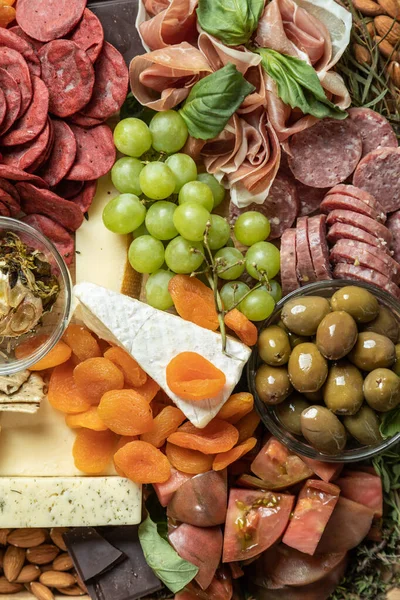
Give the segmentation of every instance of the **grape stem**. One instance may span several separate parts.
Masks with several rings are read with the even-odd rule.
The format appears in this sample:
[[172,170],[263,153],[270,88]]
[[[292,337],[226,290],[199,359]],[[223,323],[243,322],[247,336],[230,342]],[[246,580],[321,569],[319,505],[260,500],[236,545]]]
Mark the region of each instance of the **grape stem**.
[[[218,258],[215,264],[217,269],[218,269],[218,274],[220,275],[225,272],[234,267],[237,266],[245,264],[245,260],[239,260],[231,265],[227,265],[226,260],[223,258]],[[221,266],[225,268],[221,269]]]

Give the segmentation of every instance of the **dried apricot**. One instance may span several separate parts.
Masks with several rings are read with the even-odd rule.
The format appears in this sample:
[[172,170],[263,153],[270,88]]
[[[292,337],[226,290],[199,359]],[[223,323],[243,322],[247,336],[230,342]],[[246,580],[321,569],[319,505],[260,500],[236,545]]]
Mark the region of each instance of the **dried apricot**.
[[74,365],[69,361],[56,367],[53,371],[50,378],[48,393],[48,399],[51,405],[56,409],[64,413],[71,414],[81,413],[88,410],[91,405],[87,398],[79,391],[75,383],[73,375]]
[[257,327],[241,312],[237,309],[233,309],[226,313],[224,319],[225,325],[235,333],[243,343],[249,346],[253,346],[257,343],[258,335]]
[[[115,453],[116,452],[127,444],[133,441],[135,441],[139,438],[136,436],[121,436],[119,440],[115,449]],[[122,477],[126,477],[125,473],[120,469],[119,469],[116,464],[114,459],[114,467],[118,475]]]
[[154,380],[147,376],[147,380],[145,384],[139,387],[132,388],[137,392],[143,397],[150,403],[155,397],[159,391],[160,387]]
[[106,425],[102,421],[99,416],[97,407],[91,406],[87,411],[77,414],[71,414],[66,416],[65,420],[67,425],[71,428],[85,428],[90,429],[96,431],[104,431],[108,429]]
[[238,430],[231,424],[216,417],[206,426],[202,429],[198,429],[190,422],[185,423],[174,433],[168,437],[168,441],[176,445],[194,450],[197,450],[206,454],[214,454],[228,451],[236,445],[239,435]]
[[106,469],[112,458],[116,444],[117,438],[111,431],[94,431],[82,428],[77,433],[73,448],[73,455],[76,468],[88,474],[96,475],[101,473]]
[[119,347],[111,347],[105,352],[104,357],[112,361],[116,366],[120,368],[124,375],[126,385],[134,388],[142,386],[147,382],[147,375],[143,369],[139,365],[126,351]]
[[[70,349],[64,342],[60,341],[55,344],[55,345],[45,356],[29,368],[29,370],[34,371],[42,370],[55,367],[69,360],[71,353]],[[41,334],[28,339],[15,348],[15,355],[18,360],[30,357],[44,344],[48,341],[49,336],[45,334]]]
[[178,314],[183,318],[209,330],[216,331],[219,327],[219,322],[212,290],[199,280],[188,275],[177,274],[171,279],[168,286],[168,290],[171,296]]
[[237,423],[240,419],[253,410],[254,400],[252,394],[245,392],[240,392],[230,396],[217,415],[218,418],[225,420],[233,424]]
[[102,397],[98,409],[99,417],[110,430],[120,435],[130,436],[149,432],[153,427],[153,419],[151,407],[147,401],[139,394],[133,390],[126,389],[122,390],[113,390],[106,392]]
[[100,357],[96,357],[85,360],[76,366],[74,370],[74,379],[78,389],[88,400],[92,404],[98,404],[104,394],[108,391],[122,389],[124,385],[124,377],[122,372],[116,365],[106,358]]
[[84,327],[75,323],[71,323],[64,332],[63,339],[66,344],[70,347],[77,363],[88,359],[103,356],[99,345],[97,341],[90,331]]
[[222,390],[226,382],[226,378],[224,373],[205,358],[199,354],[194,352],[182,352],[173,358],[168,364],[166,370],[166,378],[168,386],[172,392],[184,399],[189,400],[201,400],[217,396]]
[[212,468],[217,471],[222,470],[239,459],[253,449],[257,442],[257,438],[251,437],[244,441],[243,443],[236,446],[229,451],[217,454],[214,459],[213,463]]
[[194,475],[206,472],[212,469],[213,459],[214,461],[214,455],[210,454],[207,455],[201,452],[181,447],[167,442],[166,447],[166,454],[172,466],[176,469],[182,472]]
[[114,454],[114,462],[117,468],[133,481],[141,484],[158,483],[162,483],[168,480],[171,474],[171,466],[167,457],[158,449],[151,444],[138,440],[129,443],[125,445]]
[[185,416],[177,407],[167,406],[154,418],[154,427],[147,433],[140,436],[142,440],[152,444],[157,448],[161,448],[164,444],[168,436],[175,432],[177,429],[183,422],[186,418]]
[[254,410],[246,415],[239,421],[235,425],[235,426],[239,432],[239,436],[238,443],[240,444],[253,435],[258,426],[260,422],[260,417]]

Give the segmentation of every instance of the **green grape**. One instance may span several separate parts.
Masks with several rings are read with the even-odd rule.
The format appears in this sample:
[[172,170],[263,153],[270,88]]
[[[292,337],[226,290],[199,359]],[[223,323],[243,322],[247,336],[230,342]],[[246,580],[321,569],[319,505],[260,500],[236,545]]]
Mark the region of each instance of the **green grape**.
[[225,310],[229,311],[242,299],[244,295],[250,291],[249,286],[243,282],[239,281],[231,281],[228,283],[224,284],[220,291],[220,294]]
[[146,214],[146,210],[144,206],[137,196],[132,194],[121,194],[108,202],[103,211],[102,218],[106,228],[115,233],[122,234],[126,234],[131,232],[138,228],[144,221]]
[[197,167],[195,161],[189,156],[183,153],[180,153],[169,156],[165,162],[174,174],[176,182],[174,193],[179,193],[182,187],[188,182],[196,180],[197,174]]
[[185,122],[178,112],[171,110],[158,112],[152,119],[149,126],[153,141],[153,148],[160,152],[171,154],[178,152],[184,145],[188,136],[188,130]]
[[281,286],[277,280],[271,279],[269,282],[271,289],[267,290],[273,298],[276,303],[280,301],[282,297],[282,290]]
[[161,268],[164,262],[164,247],[161,241],[156,239],[149,235],[143,235],[133,240],[128,251],[128,258],[130,263],[134,270],[140,273],[152,273]]
[[213,196],[211,189],[205,184],[201,182],[197,181],[192,181],[185,184],[181,189],[179,193],[179,204],[182,204],[190,202],[193,203],[194,202],[199,204],[203,206],[208,212],[212,211],[214,205]]
[[176,185],[175,178],[170,168],[165,164],[161,162],[150,162],[142,170],[139,177],[140,186],[144,194],[149,198],[153,200],[161,200],[166,198],[173,193]]
[[262,241],[255,244],[248,249],[246,255],[246,270],[254,279],[261,280],[262,278],[262,273],[265,273],[269,280],[276,276],[280,268],[280,254],[278,249],[271,243]]
[[141,226],[134,230],[132,233],[133,238],[135,239],[138,237],[145,235],[149,235],[149,233],[145,225],[145,221]]
[[114,141],[115,145],[120,152],[131,157],[139,157],[144,153],[149,150],[152,144],[152,136],[149,128],[142,120],[135,118],[126,118],[119,122],[114,129]]
[[170,269],[175,273],[188,274],[197,270],[203,262],[203,247],[201,243],[189,241],[180,236],[179,236],[170,241],[165,250],[165,261],[169,269]]
[[[217,270],[218,275],[221,279],[232,280],[239,278],[242,274],[244,270],[244,258],[241,252],[235,248],[226,247],[221,249],[216,253],[214,258],[219,263]],[[234,264],[239,261],[243,261],[243,264]]]
[[221,204],[225,197],[226,190],[217,180],[212,174],[206,173],[201,173],[197,175],[197,180],[209,186],[212,192],[213,196],[214,208],[215,208]]
[[181,236],[190,241],[195,241],[199,242],[203,240],[206,225],[210,218],[209,212],[202,206],[197,203],[186,203],[177,207],[173,216],[173,223]]
[[240,310],[250,321],[262,321],[269,317],[272,313],[275,306],[275,302],[271,294],[270,294],[264,289],[257,289],[252,291],[249,295],[244,298],[240,304]]
[[160,310],[167,310],[173,306],[173,301],[168,290],[168,286],[169,282],[174,275],[174,274],[169,271],[162,269],[160,269],[151,274],[148,279],[145,286],[146,296],[146,300],[149,305]]
[[131,193],[139,196],[142,192],[139,182],[139,175],[144,166],[140,160],[130,157],[123,157],[116,161],[111,171],[111,177],[114,187],[121,193]]
[[249,211],[240,215],[235,222],[234,231],[237,240],[245,246],[251,246],[256,243],[266,240],[270,233],[270,224],[267,218],[259,212],[255,211]]
[[211,225],[209,229],[208,236],[208,243],[211,250],[217,250],[223,247],[227,243],[230,238],[230,227],[226,219],[218,215],[210,215],[210,219]]
[[177,207],[174,203],[165,201],[159,201],[151,205],[147,212],[145,223],[149,233],[154,237],[160,240],[169,240],[177,236],[178,232],[173,223],[173,216]]

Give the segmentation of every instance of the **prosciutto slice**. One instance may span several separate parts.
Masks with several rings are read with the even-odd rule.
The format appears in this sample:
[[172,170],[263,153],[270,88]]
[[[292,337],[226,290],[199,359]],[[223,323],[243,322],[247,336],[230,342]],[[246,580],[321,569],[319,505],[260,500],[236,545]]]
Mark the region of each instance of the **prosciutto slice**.
[[196,23],[196,8],[199,0],[171,0],[167,2],[160,0],[145,0],[144,4],[147,13],[154,15],[150,19],[143,22],[139,25],[140,34],[145,44],[152,50],[163,48],[180,43],[184,41],[195,42],[197,36]]
[[135,57],[130,63],[130,82],[133,95],[143,105],[158,111],[172,109],[187,97],[192,86],[201,78],[210,73],[212,69],[203,54],[196,48],[185,42],[174,45]]

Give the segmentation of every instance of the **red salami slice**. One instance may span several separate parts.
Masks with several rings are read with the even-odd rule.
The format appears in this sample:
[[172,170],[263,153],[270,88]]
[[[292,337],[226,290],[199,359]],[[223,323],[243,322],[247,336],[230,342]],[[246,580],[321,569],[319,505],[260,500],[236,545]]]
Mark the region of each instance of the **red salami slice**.
[[4,203],[0,198],[0,216],[5,217],[10,217],[11,215],[9,208],[6,203]]
[[392,127],[385,117],[374,111],[368,108],[351,108],[348,112],[350,117],[355,124],[362,140],[362,156],[364,156],[373,150],[383,147],[398,147],[398,140]]
[[[338,222],[329,228],[327,236],[328,243],[332,245],[341,239],[347,239],[361,242],[377,247],[388,254],[389,250],[386,244],[382,242],[376,237],[366,231],[354,226]],[[400,226],[399,228],[399,236],[400,234]],[[400,258],[400,251],[399,256]]]
[[0,178],[0,188],[7,192],[13,199],[18,207],[20,206],[20,198],[18,192],[13,184],[11,183],[6,179]]
[[354,185],[367,191],[377,198],[386,212],[393,212],[400,209],[400,148],[383,148],[372,151],[368,154],[360,161],[354,174],[353,181]]
[[[348,184],[340,184],[335,186],[328,191],[327,195],[335,194],[339,194],[347,196],[358,199],[365,203],[371,208],[375,210],[379,213],[384,213],[383,208],[377,199],[366,191],[352,185]],[[385,219],[386,221],[386,214]]]
[[70,231],[74,231],[79,228],[83,220],[83,216],[79,208],[71,202],[63,199],[49,190],[41,189],[29,183],[18,183],[16,186],[21,198],[21,206],[23,211],[27,214],[41,214],[53,219]]
[[361,228],[362,229],[381,240],[383,244],[385,244],[390,247],[392,237],[390,231],[383,225],[364,215],[352,211],[344,210],[333,210],[327,217],[327,225],[330,226],[337,222],[346,224]]
[[119,111],[126,97],[128,89],[129,77],[128,70],[123,57],[119,51],[113,46],[107,42],[105,42],[99,57],[95,65],[95,81],[92,98],[89,103],[81,112],[83,116],[104,121]]
[[400,299],[400,291],[397,285],[380,273],[370,269],[355,265],[342,263],[335,266],[333,273],[335,279],[348,279],[361,281],[375,285]]
[[40,172],[40,176],[52,187],[58,184],[70,170],[75,160],[77,149],[76,139],[70,127],[62,121],[57,120],[53,120],[54,134],[54,143],[52,152],[48,160]]
[[11,75],[18,85],[21,95],[21,104],[18,116],[22,116],[25,112],[32,100],[32,84],[29,70],[25,58],[18,52],[8,47],[2,46],[0,49],[0,66],[4,69]]
[[46,151],[50,137],[50,125],[47,123],[42,132],[33,140],[24,144],[7,148],[3,148],[3,163],[7,165],[13,165],[23,170],[25,170],[32,166]]
[[393,251],[393,257],[396,261],[400,262],[400,211],[397,211],[390,216],[387,222],[387,226],[392,236],[391,250]]
[[2,188],[0,188],[0,201],[7,207],[10,216],[15,217],[19,216],[21,212],[20,206],[10,194]]
[[6,116],[7,108],[6,97],[4,92],[0,87],[0,128]]
[[281,279],[283,296],[285,296],[299,287],[300,285],[297,278],[296,263],[296,229],[286,229],[283,233],[281,239],[281,245],[280,249],[281,255]]
[[375,220],[382,221],[382,219],[386,220],[386,216],[385,213],[379,213],[362,201],[357,198],[339,194],[330,194],[325,197],[320,206],[321,212],[328,214],[334,210],[352,210],[355,212],[362,214]]
[[94,83],[94,72],[92,64],[86,53],[71,40],[55,40],[42,47],[38,54],[42,69],[42,78],[49,89],[50,99],[49,111],[53,114],[60,117],[68,117],[83,108],[91,99]]
[[65,199],[71,199],[78,195],[82,190],[86,182],[80,181],[70,181],[63,179],[52,191],[58,195]]
[[27,143],[36,138],[46,125],[48,112],[49,98],[48,89],[41,79],[37,77],[33,77],[33,99],[28,109],[25,113],[1,139],[0,141],[3,146],[12,146]]
[[313,266],[310,250],[308,236],[308,217],[302,217],[297,219],[296,232],[296,251],[297,273],[298,279],[302,284],[306,284],[317,281]]
[[87,181],[84,185],[82,190],[75,196],[69,199],[70,201],[75,203],[81,209],[82,213],[86,213],[89,209],[96,193],[97,185],[97,180],[92,181]]
[[320,188],[331,187],[346,180],[355,169],[360,159],[362,150],[362,143],[355,126],[349,118],[343,121],[331,119],[323,119],[310,128],[295,134],[291,137],[289,143],[290,155],[288,159],[290,167],[295,177],[305,185]]
[[71,180],[85,181],[97,179],[109,172],[115,162],[116,154],[112,133],[110,129],[107,125],[101,125],[88,130],[75,125],[70,125],[77,142],[77,154],[75,162],[71,170],[65,178]]
[[38,214],[31,214],[24,217],[21,219],[42,233],[51,240],[65,261],[68,266],[73,262],[75,246],[73,238],[69,232],[60,224],[45,216]]
[[7,109],[6,114],[0,126],[0,135],[9,130],[9,129],[17,119],[20,109],[21,103],[21,95],[19,87],[17,83],[11,75],[4,69],[0,68],[0,87],[5,95]]
[[81,113],[77,113],[68,118],[70,121],[75,124],[87,128],[102,124],[104,120],[95,119],[86,116]]
[[95,63],[101,51],[104,41],[104,33],[102,25],[100,21],[94,13],[90,9],[85,8],[82,19],[71,34],[69,35],[69,39],[75,42],[80,48],[86,52],[92,62]]
[[317,280],[321,280],[332,279],[331,271],[329,261],[329,251],[326,238],[326,217],[323,215],[316,215],[308,219],[308,238],[312,261]]
[[[361,252],[370,254],[373,258],[382,262],[385,266],[389,274],[387,276],[391,278],[394,282],[399,283],[400,281],[400,264],[388,254],[375,246],[372,246],[366,243],[352,240],[340,240],[335,246],[339,251],[343,248],[352,247]],[[370,263],[365,265],[365,266],[386,274],[383,270],[375,268],[371,262]]]
[[54,129],[51,121],[48,117],[49,135],[49,140],[46,148],[42,155],[40,155],[36,161],[26,170],[31,173],[35,173],[48,159],[52,150],[54,143]]
[[8,179],[14,181],[23,182],[27,181],[32,183],[36,185],[37,187],[46,188],[48,187],[47,183],[39,177],[33,174],[28,173],[14,166],[10,165],[5,165],[0,163],[0,178]]
[[320,205],[327,192],[329,188],[313,188],[309,186],[303,185],[300,181],[296,181],[296,186],[300,207],[299,216],[307,216],[319,211]]
[[18,26],[19,25],[13,27],[8,31],[10,31],[27,42],[38,52],[43,45],[43,42],[41,42],[29,36]]
[[346,263],[372,269],[383,275],[392,281],[392,273],[384,263],[371,253],[360,247],[358,247],[351,245],[358,242],[352,242],[348,240],[341,240],[331,249],[330,258],[331,262],[335,264],[340,263]]
[[26,34],[33,38],[43,42],[50,41],[65,36],[77,25],[83,14],[86,4],[86,0],[18,0],[16,8],[16,18],[18,24]]
[[31,75],[40,76],[41,71],[40,67],[40,63],[33,46],[26,40],[19,36],[10,29],[0,28],[0,46],[5,46],[19,52],[25,59]]

